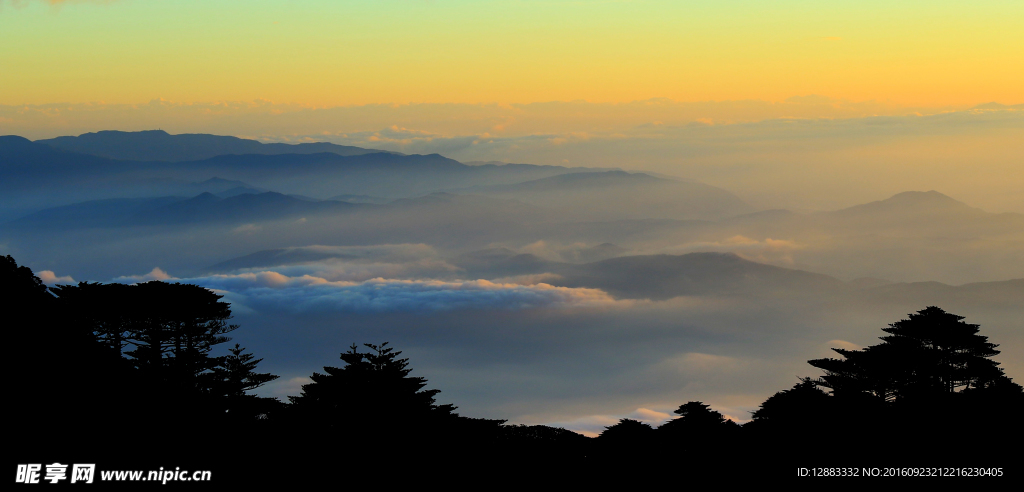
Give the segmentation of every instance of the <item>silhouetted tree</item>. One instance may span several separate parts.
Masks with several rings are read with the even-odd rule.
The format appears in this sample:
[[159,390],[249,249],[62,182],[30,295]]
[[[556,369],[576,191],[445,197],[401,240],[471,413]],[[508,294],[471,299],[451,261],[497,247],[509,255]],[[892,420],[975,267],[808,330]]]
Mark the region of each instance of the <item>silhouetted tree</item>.
[[248,392],[280,377],[269,373],[254,373],[255,368],[263,359],[254,359],[252,354],[244,353],[245,349],[236,343],[234,348],[229,349],[230,355],[222,358],[219,366],[214,369],[214,374],[218,381],[222,382],[225,394],[229,396],[242,396]]
[[[846,420],[836,405],[836,398],[823,391],[810,377],[803,378],[790,389],[777,392],[762,403],[752,415],[752,420],[743,426],[744,437],[756,448],[761,448],[755,453],[767,461],[780,456],[791,459],[797,455],[813,460],[819,452],[819,446],[827,437],[826,430],[842,428],[850,430],[862,429],[861,421],[866,415],[852,415],[854,421]],[[848,438],[843,446],[835,447],[831,450],[833,457],[836,452],[845,453],[858,441]]]
[[8,254],[0,258],[0,288],[3,293],[2,297],[6,306],[8,313],[13,310],[30,308],[45,305],[54,301],[54,297],[50,294],[45,284],[27,267],[18,265],[15,259]]
[[523,441],[578,441],[585,436],[563,428],[540,425],[513,424],[502,426],[501,439]]
[[812,425],[830,416],[832,412],[832,397],[820,389],[814,380],[808,377],[802,379],[790,389],[777,392],[762,403],[758,409],[752,413],[752,423],[756,427],[758,423],[768,423],[790,427]]
[[26,451],[30,445],[49,446],[72,428],[84,446],[98,447],[94,433],[104,433],[118,420],[124,409],[116,389],[119,382],[120,354],[110,350],[97,341],[90,330],[75,323],[39,278],[27,267],[19,266],[11,256],[0,257],[0,284],[3,294],[2,324],[7,335],[7,362],[11,370],[11,394],[20,396],[12,406],[9,417],[14,425],[11,441],[18,443],[19,450]]
[[637,449],[650,450],[656,439],[656,434],[651,425],[634,419],[623,418],[613,425],[606,427],[594,441],[591,446],[596,465],[602,467],[613,463],[617,464],[636,457]]
[[663,442],[674,452],[705,453],[718,451],[731,444],[739,430],[739,426],[730,420],[726,420],[721,413],[710,409],[710,406],[698,401],[691,401],[682,405],[673,412],[681,417],[669,421],[658,427],[657,431]]
[[603,432],[599,435],[599,439],[619,443],[635,443],[649,439],[653,436],[654,430],[649,424],[632,419],[624,418],[619,420],[616,424],[606,427]]
[[[8,350],[9,355],[8,362],[14,372],[12,380],[14,394],[30,394],[36,390],[32,386],[43,384],[47,376],[58,374],[68,367],[61,366],[55,369],[53,362],[68,363],[64,358],[63,341],[60,337],[49,340],[50,346],[46,347],[45,340],[40,337],[41,330],[36,329],[44,318],[53,317],[56,300],[49,292],[41,280],[28,267],[20,266],[10,255],[0,257],[0,284],[3,306],[2,312],[6,343],[14,350]],[[65,328],[57,318],[57,329]],[[34,399],[30,399],[25,403],[34,404]],[[55,347],[60,353],[52,354]],[[30,351],[29,347],[39,347]]]
[[149,385],[159,386],[161,391],[170,391],[179,395],[209,393],[214,382],[211,371],[222,362],[219,358],[209,355],[214,346],[231,340],[224,335],[238,327],[225,322],[231,317],[230,306],[221,300],[222,296],[196,285],[154,281],[136,285],[81,283],[77,285],[58,286],[54,289],[66,311],[73,316],[77,323],[88,327],[98,340],[127,358],[142,375]]
[[235,344],[235,348],[229,349],[230,355],[220,358],[220,364],[212,370],[215,382],[214,391],[224,399],[223,405],[228,417],[233,420],[242,421],[266,418],[268,413],[279,407],[280,402],[273,398],[258,397],[246,393],[280,377],[269,373],[255,373],[256,366],[264,359],[255,359],[253,355],[248,353],[239,344]]
[[[118,392],[111,402],[115,407],[110,413],[153,436],[160,432],[200,432],[236,419],[227,417],[226,406],[230,400],[224,385],[218,381],[214,371],[225,359],[212,354],[214,347],[229,340],[225,334],[238,327],[226,324],[231,315],[230,306],[221,300],[222,296],[200,286],[176,283],[152,282],[131,285],[84,283],[54,287],[61,313],[67,313],[68,322],[101,346],[117,360],[116,377],[102,378],[104,386]],[[139,444],[155,449],[157,442],[154,438]],[[171,452],[173,445],[160,447],[165,452]]]
[[[937,307],[929,307],[883,329],[882,343],[859,350],[834,349],[843,359],[816,359],[808,362],[826,373],[818,380],[805,379],[791,389],[777,393],[764,402],[744,431],[766,448],[814,460],[826,449],[832,459],[891,459],[913,457],[928,463],[949,459],[948,449],[970,449],[972,458],[983,457],[993,463],[1004,458],[995,447],[979,446],[978,437],[999,434],[1015,439],[1021,435],[1021,423],[1014,416],[1024,401],[1024,389],[1009,380],[991,357],[997,354],[996,346],[978,333],[979,326],[963,322],[964,317],[948,313]],[[824,447],[824,429],[842,429],[845,436],[841,446]],[[994,420],[997,415],[1006,415],[1004,419]]]
[[817,381],[817,385],[831,389],[836,396],[848,396],[868,394],[890,403],[902,398],[950,393],[969,388],[983,388],[1003,376],[1002,371],[991,357],[999,353],[985,336],[977,335],[980,326],[963,322],[964,317],[948,313],[934,305],[882,329],[890,335],[881,337],[884,343],[859,350],[834,349],[843,359],[816,359],[808,362],[826,373]]
[[60,299],[61,307],[75,322],[91,330],[97,339],[119,355],[130,348],[134,340],[134,333],[144,316],[135,297],[136,288],[126,284],[103,284],[92,282],[81,282],[77,285],[57,285],[51,289]]
[[324,366],[324,373],[313,372],[311,383],[302,386],[302,393],[296,397],[289,397],[300,418],[322,429],[346,430],[350,432],[378,432],[399,433],[420,430],[454,416],[455,407],[451,404],[437,405],[435,399],[440,390],[423,390],[427,383],[425,378],[409,376],[408,359],[398,359],[401,352],[397,352],[386,343],[380,345],[364,344],[371,351],[359,352],[355,343],[339,357],[347,364],[343,368]]
[[212,371],[221,361],[209,355],[213,347],[231,339],[223,335],[236,329],[238,325],[228,325],[225,321],[231,317],[229,305],[219,299],[223,297],[203,287],[187,284],[156,282],[148,282],[134,286],[136,290],[136,302],[146,316],[135,323],[133,349],[125,354],[132,358],[140,369],[151,374],[152,379],[161,381],[178,391],[188,393],[202,392],[211,386]]
[[677,426],[689,426],[697,428],[711,428],[725,424],[726,420],[722,414],[716,411],[710,409],[710,406],[698,401],[692,401],[682,405],[673,412],[681,417],[680,418],[672,420],[662,426],[663,427],[673,423]]

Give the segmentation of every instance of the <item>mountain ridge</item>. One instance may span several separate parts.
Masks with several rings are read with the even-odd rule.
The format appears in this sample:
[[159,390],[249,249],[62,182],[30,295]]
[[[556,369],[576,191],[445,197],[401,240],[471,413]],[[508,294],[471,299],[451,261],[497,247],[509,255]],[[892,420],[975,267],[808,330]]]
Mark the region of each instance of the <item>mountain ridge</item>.
[[59,149],[118,160],[179,162],[200,160],[220,155],[239,154],[271,155],[286,154],[304,154],[328,152],[346,156],[379,153],[399,154],[392,152],[319,142],[293,144],[277,143],[266,143],[240,137],[205,134],[170,134],[162,130],[150,130],[134,132],[104,130],[73,136],[65,136],[34,141]]

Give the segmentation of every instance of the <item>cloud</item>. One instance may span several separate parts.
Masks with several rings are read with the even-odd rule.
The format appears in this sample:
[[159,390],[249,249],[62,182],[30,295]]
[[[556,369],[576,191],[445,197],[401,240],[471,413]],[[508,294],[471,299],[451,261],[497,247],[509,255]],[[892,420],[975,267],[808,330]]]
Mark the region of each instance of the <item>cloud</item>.
[[[542,142],[558,139],[572,140],[574,136],[588,138],[626,134],[637,128],[680,128],[698,121],[713,121],[717,125],[757,122],[781,118],[822,119],[863,118],[877,116],[931,115],[958,108],[946,107],[911,107],[873,101],[857,102],[807,94],[776,102],[754,100],[685,102],[666,99],[652,99],[624,103],[554,102],[518,104],[374,104],[318,108],[296,104],[262,101],[176,102],[159,99],[140,104],[85,103],[0,106],[0,116],[12,118],[16,123],[10,131],[35,139],[109,129],[136,130],[162,128],[172,133],[206,132],[297,143],[328,140],[377,141],[400,145],[452,141],[463,147],[477,140],[539,136]],[[1017,106],[1003,106],[995,109],[1022,109]]]
[[461,270],[442,259],[433,247],[423,244],[384,244],[364,246],[325,246],[319,245],[285,248],[278,250],[267,250],[224,263],[217,271],[227,273],[251,273],[271,269],[286,276],[300,276],[307,275],[324,278],[329,281],[363,281],[375,278],[409,278],[450,277]]
[[[179,279],[175,281],[203,286],[223,294],[227,300],[253,310],[267,309],[295,312],[353,312],[360,313],[427,312],[488,309],[515,310],[546,308],[589,308],[631,305],[632,303],[615,300],[605,292],[596,289],[557,287],[542,283],[527,285],[476,280],[445,281],[437,280],[407,280],[376,278],[360,282],[344,281],[332,281],[311,275],[289,276],[273,271],[258,272]],[[145,276],[118,277],[117,282],[137,282],[172,278],[157,268]]]
[[671,368],[683,373],[714,373],[729,372],[739,370],[746,364],[742,361],[732,357],[701,353],[688,353],[662,361],[660,365]]
[[490,143],[490,139],[486,135],[447,136],[426,131],[403,128],[394,126],[382,130],[370,132],[358,132],[345,134],[341,139],[351,145],[418,154],[437,154],[451,155],[481,143]]
[[546,424],[555,427],[561,427],[591,437],[597,437],[608,427],[617,423],[622,419],[628,419],[637,420],[656,428],[674,417],[673,414],[645,408],[638,408],[632,412],[619,415],[591,415],[578,418],[570,421],[554,422]]
[[[234,333],[252,352],[266,358],[264,370],[284,375],[282,379],[308,375],[326,365],[339,365],[338,354],[352,343],[389,341],[409,358],[417,376],[427,377],[431,388],[442,389],[439,401],[459,405],[461,415],[508,419],[516,423],[557,425],[594,435],[624,417],[648,422],[688,401],[701,401],[739,422],[750,419],[750,412],[775,392],[789,388],[802,376],[820,375],[806,360],[837,355],[829,347],[876,344],[881,327],[924,305],[922,300],[887,300],[883,304],[840,297],[820,299],[707,299],[679,298],[658,303],[598,304],[612,308],[581,309],[548,297],[543,304],[524,305],[516,302],[546,295],[544,290],[525,291],[509,282],[419,281],[332,282],[277,274],[261,278],[228,276],[217,281],[187,279],[224,292],[243,328]],[[1012,378],[1020,374],[1018,332],[1019,306],[984,318],[985,309],[966,298],[954,312],[969,315],[1004,351],[1001,359]],[[445,310],[431,310],[430,301],[447,302],[446,295],[462,303]],[[269,396],[297,395],[297,384],[293,389],[260,393]],[[250,316],[237,308],[243,303],[252,308]]]
[[232,233],[239,234],[249,234],[261,231],[262,227],[258,225],[252,224],[245,224],[232,229]]
[[297,265],[275,267],[275,271],[289,276],[304,275],[309,275],[323,278],[330,281],[364,281],[376,278],[405,279],[455,275],[462,270],[440,259],[425,258],[419,260],[403,262],[385,262],[347,261],[339,259],[330,259],[319,262]]
[[47,285],[64,284],[74,284],[75,282],[71,276],[56,276],[54,272],[49,270],[44,270],[38,273],[38,276],[43,283]]
[[315,245],[283,248],[276,250],[267,250],[231,261],[231,265],[239,265],[239,268],[272,267],[302,264],[328,260],[381,262],[388,263],[396,263],[411,262],[439,257],[437,251],[430,245],[420,243],[416,244],[385,244],[358,246],[341,246]]
[[539,240],[517,248],[511,248],[522,254],[531,254],[550,261],[581,263],[597,261],[625,254],[629,250],[607,243],[598,245],[579,242],[566,244],[555,241]]
[[836,348],[848,350],[860,350],[864,348],[863,346],[847,341],[838,339],[833,339],[818,345],[816,352],[820,355],[816,358],[840,358],[839,354],[832,349]]
[[519,275],[494,279],[496,283],[523,285],[534,285],[542,283],[551,283],[551,282],[564,279],[561,275],[550,273],[541,273],[539,274],[531,274]]
[[143,275],[129,276],[123,276],[115,278],[112,282],[121,283],[139,283],[157,280],[162,281],[176,279],[158,267],[154,267],[149,273]]
[[723,380],[744,378],[758,368],[757,361],[749,359],[695,352],[690,352],[664,359],[653,365],[651,369],[651,373],[663,379],[677,380],[686,389],[692,391],[702,391],[719,385]]
[[699,241],[674,245],[662,248],[654,252],[661,254],[682,254],[694,252],[725,252],[734,253],[743,258],[752,261],[790,266],[794,264],[792,253],[806,247],[793,240],[766,238],[762,240],[754,239],[741,235],[736,235],[717,241]]
[[541,240],[523,246],[518,249],[519,253],[530,254],[549,260],[557,261],[561,259],[558,251],[560,248],[556,245],[547,241]]

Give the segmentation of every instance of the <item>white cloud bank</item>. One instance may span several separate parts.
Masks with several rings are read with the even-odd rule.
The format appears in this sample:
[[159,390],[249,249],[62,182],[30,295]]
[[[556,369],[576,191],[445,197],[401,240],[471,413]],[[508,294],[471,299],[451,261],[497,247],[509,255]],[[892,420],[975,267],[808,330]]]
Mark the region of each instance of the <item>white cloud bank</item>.
[[242,258],[225,267],[224,273],[256,273],[264,271],[272,271],[291,277],[311,276],[333,281],[364,281],[376,278],[431,278],[453,275],[461,270],[442,259],[434,248],[424,244],[385,244],[366,246],[328,246],[318,245],[286,248],[268,252],[255,258]]
[[154,267],[149,273],[142,275],[123,276],[115,278],[112,282],[121,283],[139,283],[157,280],[161,280],[159,281],[176,279],[158,267]]
[[606,428],[614,425],[622,419],[632,419],[657,427],[676,417],[670,413],[638,407],[635,411],[621,415],[591,415],[569,421],[546,424],[556,427],[561,427],[591,437],[598,437]]
[[45,285],[68,284],[74,284],[75,282],[71,276],[58,276],[52,271],[48,270],[44,270],[38,273],[38,276]]
[[236,308],[259,310],[263,308],[296,312],[430,312],[466,309],[486,309],[515,310],[541,308],[582,308],[607,307],[632,303],[626,301],[619,301],[598,289],[558,287],[542,283],[530,285],[494,282],[486,280],[405,280],[376,278],[360,282],[344,281],[332,281],[311,275],[289,276],[273,271],[268,271],[189,278],[173,278],[158,268],[143,276],[118,277],[117,282],[134,282],[152,280],[171,280],[203,286],[222,294]]

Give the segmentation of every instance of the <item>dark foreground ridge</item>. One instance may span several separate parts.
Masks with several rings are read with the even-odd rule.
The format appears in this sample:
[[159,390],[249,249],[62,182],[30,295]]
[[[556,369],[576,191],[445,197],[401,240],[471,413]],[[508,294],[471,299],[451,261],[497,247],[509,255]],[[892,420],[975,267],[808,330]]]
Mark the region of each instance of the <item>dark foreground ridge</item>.
[[211,485],[370,484],[385,479],[390,484],[494,482],[598,483],[609,478],[647,479],[654,476],[769,479],[798,479],[798,469],[840,469],[857,475],[899,467],[933,470],[999,470],[1007,478],[1021,471],[1014,449],[1023,433],[1018,416],[1024,397],[1021,386],[1008,379],[992,358],[1000,353],[977,326],[937,307],[928,307],[883,329],[882,343],[860,350],[834,349],[842,358],[809,361],[825,373],[817,379],[809,377],[765,400],[747,425],[737,425],[701,402],[684,402],[675,412],[679,417],[657,428],[625,418],[593,439],[557,427],[509,425],[504,420],[461,417],[454,405],[438,403],[439,389],[429,389],[425,378],[413,376],[408,360],[386,343],[353,345],[340,355],[343,366],[327,366],[286,403],[248,393],[278,376],[257,371],[260,360],[237,344],[224,355],[214,355],[233,330],[229,306],[215,292],[193,285],[150,282],[134,285],[83,283],[49,289],[31,271],[8,256],[0,258],[0,277],[13,357],[14,411],[10,418],[12,460],[23,463],[96,463],[99,470],[147,470],[165,466],[212,471]]

